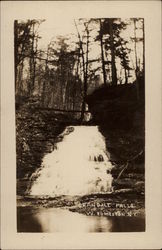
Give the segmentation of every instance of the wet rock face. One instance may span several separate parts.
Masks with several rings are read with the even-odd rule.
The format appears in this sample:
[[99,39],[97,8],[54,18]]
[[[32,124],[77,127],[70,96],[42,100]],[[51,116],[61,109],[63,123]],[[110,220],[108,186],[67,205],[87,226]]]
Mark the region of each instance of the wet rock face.
[[131,127],[136,127],[140,128],[144,126],[144,104],[145,100],[144,93],[144,83],[142,77],[139,81],[140,85],[139,92],[139,97],[137,100],[137,91],[135,83],[134,84],[122,85],[113,86],[105,87],[105,86],[95,90],[92,94],[88,96],[86,100],[89,107],[89,109],[92,114],[94,123],[100,124],[102,127],[103,123],[104,125],[111,129],[120,129],[127,130],[133,128]]
[[[145,143],[144,132],[139,130],[134,129],[126,131],[124,130],[120,130],[116,131],[108,129],[104,126],[100,128],[100,132],[104,135],[108,152],[110,156],[110,160],[114,166],[111,172],[114,179],[113,184],[114,190],[124,188],[130,188],[133,190],[139,191],[144,194],[144,190],[145,168]],[[136,185],[139,181],[143,181],[141,185]]]

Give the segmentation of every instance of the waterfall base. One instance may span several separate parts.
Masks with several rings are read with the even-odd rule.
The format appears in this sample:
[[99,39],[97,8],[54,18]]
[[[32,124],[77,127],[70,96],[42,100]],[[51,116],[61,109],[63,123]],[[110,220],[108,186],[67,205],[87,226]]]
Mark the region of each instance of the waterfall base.
[[46,155],[43,161],[42,166],[39,171],[35,174],[37,178],[32,187],[30,194],[33,195],[48,195],[52,196],[67,195],[81,195],[99,193],[106,193],[112,191],[112,181],[113,179],[110,173],[112,166],[109,161],[109,157],[106,151],[105,141],[104,138],[99,131],[97,126],[75,126],[71,127],[67,127],[63,133],[63,140],[57,144],[57,149],[51,153]]

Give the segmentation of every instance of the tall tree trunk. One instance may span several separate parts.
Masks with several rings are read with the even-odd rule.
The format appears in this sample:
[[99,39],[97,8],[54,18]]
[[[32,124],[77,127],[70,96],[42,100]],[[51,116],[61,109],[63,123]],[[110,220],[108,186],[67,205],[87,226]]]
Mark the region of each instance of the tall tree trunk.
[[112,85],[117,85],[117,74],[115,62],[115,53],[114,44],[113,29],[113,20],[111,19],[109,20],[110,30],[110,41],[111,57],[111,61],[112,77]]
[[17,35],[18,37],[18,22],[19,21],[15,20],[14,25],[14,66],[15,82],[15,93],[17,94],[18,89],[16,88],[18,88],[17,85],[17,74],[18,68],[17,70],[18,62],[18,58],[17,60],[18,54],[18,44],[16,43],[18,43],[17,39],[18,41]]
[[[85,63],[84,61],[85,68],[84,66],[85,71],[84,76],[84,82],[83,97],[82,107],[80,121],[81,119],[81,123],[84,119],[84,116],[86,108],[86,102],[87,92],[87,88],[88,72],[88,54],[89,50],[88,52],[89,48],[89,35],[88,24],[86,28],[87,33],[87,37],[86,50],[86,61]],[[83,53],[82,54],[83,62],[84,60],[84,53]],[[83,52],[83,47],[82,45],[82,52]]]
[[30,95],[32,95],[34,89],[35,73],[35,66],[34,51],[34,44],[35,40],[34,31],[34,23],[32,26],[33,31],[32,29],[32,36],[31,49],[31,53],[30,68],[30,77],[31,75],[30,80],[31,81],[30,88]]
[[29,94],[31,97],[32,91],[32,76],[33,72],[32,63],[32,58],[30,58],[30,63],[29,61],[30,69],[30,74],[29,87]]
[[66,76],[64,67],[63,56],[63,52],[61,48],[60,63],[60,101],[59,106],[60,104],[60,108],[65,109],[65,88],[66,84],[65,82],[66,80]]
[[82,44],[82,40],[81,42],[81,48],[82,54],[81,52],[82,57],[83,69],[83,83],[84,81],[83,86],[83,97],[81,109],[81,114],[80,121],[82,122],[84,118],[85,108],[85,98],[86,94],[87,90],[86,92],[87,86],[86,88],[87,83],[86,70],[85,66],[84,53]]
[[126,68],[124,68],[125,76],[125,84],[128,84],[128,76]]
[[104,84],[106,87],[106,79],[107,81],[106,77],[105,64],[104,53],[103,42],[102,23],[101,19],[99,19],[100,23],[100,38],[101,52],[102,67],[103,75]]
[[122,54],[121,58],[123,63],[124,72],[125,76],[125,84],[128,84],[128,70],[126,68],[127,65],[126,60],[124,54],[124,49],[121,43],[121,48]]
[[34,51],[33,53],[34,48],[34,44],[33,39],[32,37],[31,51],[30,62],[30,85],[29,83],[30,87],[30,95],[32,95],[33,89],[33,65],[34,67],[33,62],[33,55]]
[[45,105],[45,95],[46,83],[47,79],[48,67],[48,56],[49,50],[48,52],[49,48],[48,47],[47,51],[47,55],[45,67],[45,79],[43,81],[42,96],[41,100],[42,99],[41,101],[42,103],[43,108]]
[[74,20],[76,28],[78,35],[80,46],[82,60],[83,66],[83,98],[81,110],[81,114],[80,121],[82,122],[84,120],[84,116],[86,107],[86,103],[87,89],[88,70],[88,56],[89,40],[89,35],[88,24],[85,24],[85,26],[87,34],[86,52],[86,61],[85,63],[84,55],[83,44],[78,30],[77,25],[75,21],[76,20]]
[[145,80],[145,29],[144,18],[143,20],[143,74]]
[[75,100],[77,85],[78,80],[79,82],[79,71],[80,57],[80,47],[78,53],[77,65],[75,75],[75,79],[73,89],[73,110],[75,110]]
[[136,83],[136,92],[137,100],[139,100],[139,89],[138,74],[138,70],[137,55],[137,49],[136,38],[137,40],[136,35],[136,19],[134,19],[134,45],[135,59],[135,69]]
[[17,84],[18,89],[18,93],[17,91],[18,95],[21,95],[23,90],[23,83],[22,85],[23,75],[24,62],[22,59],[21,64],[19,64],[18,76],[17,77],[18,79],[17,80],[18,84],[17,82],[18,86]]
[[35,47],[33,53],[33,73],[32,86],[34,91],[35,85],[36,71],[37,58],[36,60],[37,51],[38,47],[37,49],[38,45],[38,39],[36,36],[35,43]]

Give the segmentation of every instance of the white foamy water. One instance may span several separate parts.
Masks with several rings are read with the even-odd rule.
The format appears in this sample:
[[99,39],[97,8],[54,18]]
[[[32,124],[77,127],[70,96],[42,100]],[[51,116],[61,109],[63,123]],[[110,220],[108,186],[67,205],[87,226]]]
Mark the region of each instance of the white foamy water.
[[[45,156],[40,170],[35,174],[38,176],[31,189],[31,195],[48,195],[52,196],[65,195],[82,195],[96,193],[100,193],[111,192],[112,186],[112,177],[110,173],[108,175],[107,170],[111,170],[112,166],[109,161],[104,138],[98,129],[98,126],[74,126],[72,127],[67,127],[63,133],[63,140],[57,144],[57,149],[50,153]],[[67,131],[72,130],[68,135]]]

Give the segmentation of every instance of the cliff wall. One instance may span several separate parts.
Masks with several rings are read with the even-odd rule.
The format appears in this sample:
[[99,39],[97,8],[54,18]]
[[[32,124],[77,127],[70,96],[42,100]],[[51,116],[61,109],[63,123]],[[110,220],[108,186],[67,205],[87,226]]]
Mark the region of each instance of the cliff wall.
[[114,166],[112,172],[114,179],[114,184],[116,189],[125,188],[132,188],[142,193],[144,192],[144,187],[145,169],[144,165],[145,155],[145,105],[144,82],[144,78],[138,79],[139,87],[138,92],[137,90],[136,83],[125,85],[121,85],[106,87],[102,87],[96,90],[90,95],[87,98],[87,103],[92,114],[92,123],[98,124],[101,132],[105,138],[107,149],[110,154],[110,160]]

